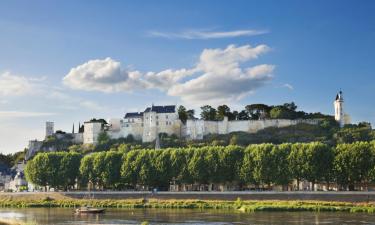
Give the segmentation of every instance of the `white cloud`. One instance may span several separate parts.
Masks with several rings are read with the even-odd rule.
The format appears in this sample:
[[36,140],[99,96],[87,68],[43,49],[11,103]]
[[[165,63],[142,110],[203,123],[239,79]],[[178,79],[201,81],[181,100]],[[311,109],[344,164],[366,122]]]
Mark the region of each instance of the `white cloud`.
[[294,87],[290,84],[287,83],[283,84],[283,86],[284,87],[290,90],[294,90]]
[[1,74],[0,75],[0,96],[22,96],[32,94],[39,90],[37,90],[38,83],[41,79],[33,78],[29,78],[22,76],[15,75],[9,72],[5,72]]
[[148,32],[148,35],[154,37],[158,37],[170,39],[211,39],[226,38],[230,38],[244,36],[252,36],[264,34],[269,33],[269,31],[268,30],[264,30],[244,29],[246,30],[240,30],[222,31],[218,31],[196,30],[188,30],[180,32],[168,32],[152,31]]
[[151,72],[144,74],[138,71],[128,71],[122,68],[121,67],[120,63],[110,58],[108,58],[101,60],[99,59],[95,60],[91,60],[83,64],[71,69],[69,73],[63,78],[63,83],[73,89],[92,91],[98,91],[110,93],[110,92],[129,91],[140,89],[148,89],[155,88],[163,90],[167,89],[171,85],[172,85],[181,79],[194,73],[194,69],[192,70],[183,69],[177,70],[168,69],[157,73]]
[[36,117],[49,116],[56,115],[56,113],[42,112],[37,112],[19,111],[0,111],[0,118],[8,118],[6,119],[13,118],[19,118]]
[[266,64],[244,67],[240,64],[256,59],[261,55],[266,53],[271,49],[265,45],[259,45],[254,47],[247,45],[237,47],[234,45],[230,45],[224,49],[207,49],[203,50],[195,67],[188,69],[185,68],[176,70],[169,69],[159,72],[151,72],[143,73],[139,71],[128,71],[122,68],[120,63],[110,58],[103,59],[91,60],[70,70],[70,71],[63,79],[64,84],[74,89],[93,91],[111,92],[128,91],[148,89],[158,89],[164,91],[169,95],[179,97],[185,102],[192,104],[211,103],[216,104],[227,103],[230,101],[236,101],[253,92],[258,88],[266,84],[272,77],[274,66]]

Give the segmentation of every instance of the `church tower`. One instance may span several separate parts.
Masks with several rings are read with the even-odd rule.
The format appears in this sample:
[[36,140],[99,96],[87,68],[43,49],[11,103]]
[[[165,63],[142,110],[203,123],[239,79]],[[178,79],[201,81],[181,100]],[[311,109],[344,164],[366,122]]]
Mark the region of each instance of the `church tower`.
[[345,123],[344,113],[343,106],[344,103],[343,94],[341,90],[336,96],[336,98],[334,102],[335,114],[335,120],[339,123],[340,127],[343,127]]

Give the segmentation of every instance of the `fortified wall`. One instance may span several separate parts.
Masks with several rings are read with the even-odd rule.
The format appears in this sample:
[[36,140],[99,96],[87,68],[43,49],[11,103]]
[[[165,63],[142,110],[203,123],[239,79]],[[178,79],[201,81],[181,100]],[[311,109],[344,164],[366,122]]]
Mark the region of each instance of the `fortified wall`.
[[194,140],[195,139],[203,139],[204,136],[210,134],[228,134],[232,132],[238,132],[240,131],[250,133],[255,133],[266,128],[271,127],[281,128],[299,124],[303,123],[307,124],[316,125],[319,123],[319,120],[307,119],[302,119],[294,120],[284,119],[262,120],[238,120],[228,121],[227,116],[221,121],[216,121],[194,120],[187,120],[186,125],[184,132],[184,136],[188,139]]

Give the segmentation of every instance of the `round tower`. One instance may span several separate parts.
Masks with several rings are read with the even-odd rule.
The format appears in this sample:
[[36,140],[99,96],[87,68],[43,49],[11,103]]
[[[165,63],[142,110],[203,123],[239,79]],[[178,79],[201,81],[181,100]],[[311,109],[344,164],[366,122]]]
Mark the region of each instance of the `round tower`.
[[335,120],[339,123],[340,127],[343,127],[345,123],[344,120],[344,112],[343,105],[344,103],[343,94],[341,90],[336,96],[336,98],[334,102],[335,114]]

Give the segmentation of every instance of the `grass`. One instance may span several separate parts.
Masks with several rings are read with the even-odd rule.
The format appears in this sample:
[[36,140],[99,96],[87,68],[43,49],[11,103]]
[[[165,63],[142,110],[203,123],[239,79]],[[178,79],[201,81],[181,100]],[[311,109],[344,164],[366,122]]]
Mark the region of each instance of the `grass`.
[[239,210],[243,212],[272,211],[304,211],[321,212],[325,211],[336,212],[358,212],[375,213],[375,204],[369,203],[353,203],[339,202],[317,201],[278,201],[274,200],[262,201],[242,201],[240,198],[236,201],[232,201],[196,200],[177,200],[173,199],[169,200],[151,199],[146,200],[142,199],[128,199],[124,200],[110,199],[95,199],[91,200],[70,198],[56,193],[47,193],[37,197],[28,195],[11,196],[0,195],[0,207],[16,207],[20,208],[33,207],[53,207],[72,208],[86,205],[90,205],[95,207],[114,208],[150,208],[173,209],[220,209]]

